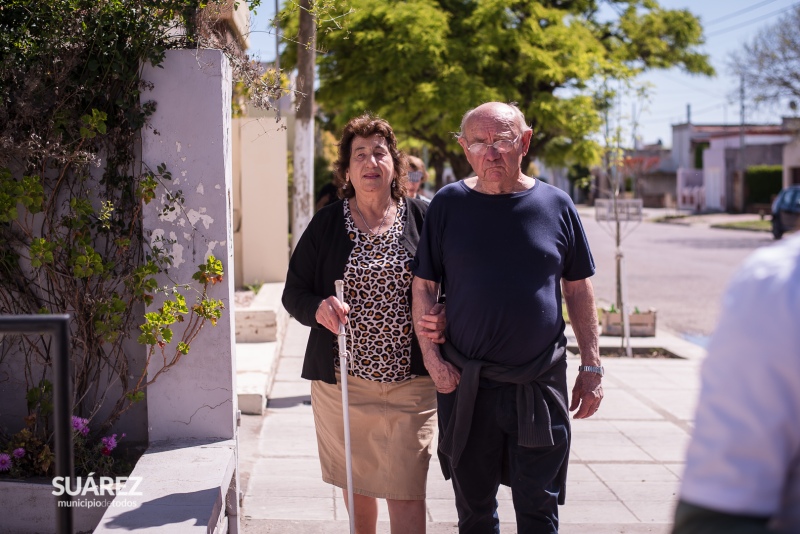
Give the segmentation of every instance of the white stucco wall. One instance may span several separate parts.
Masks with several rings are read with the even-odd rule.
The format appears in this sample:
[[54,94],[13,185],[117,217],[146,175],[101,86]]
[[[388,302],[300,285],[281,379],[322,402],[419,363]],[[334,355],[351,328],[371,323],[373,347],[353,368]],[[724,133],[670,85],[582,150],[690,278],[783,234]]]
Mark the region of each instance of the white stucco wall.
[[[231,74],[227,59],[217,50],[169,50],[162,68],[144,67],[143,78],[153,83],[154,88],[142,94],[142,101],[157,101],[157,111],[142,134],[142,158],[145,165],[154,170],[163,162],[172,174],[172,183],[166,185],[174,192],[181,191],[185,200],[182,208],[164,215],[161,211],[167,202],[165,189],[159,188],[156,199],[143,209],[144,230],[154,245],[160,237],[169,241],[161,244],[172,254],[173,266],[158,283],[174,287],[176,281],[188,283],[199,265],[212,254],[222,261],[225,272],[224,282],[210,288],[210,297],[222,300],[226,308],[216,327],[207,324],[191,345],[191,351],[173,368],[147,389],[149,433],[150,442],[184,438],[207,439],[230,439],[235,437],[236,406],[234,356],[233,299],[232,187],[231,122]],[[149,368],[150,377],[161,368],[159,352]],[[155,311],[164,300],[160,294],[147,311]],[[174,328],[176,339],[180,336],[182,324]],[[195,298],[187,292],[187,304],[192,305]]]
[[800,168],[800,138],[794,138],[793,140],[785,145],[783,151],[783,188],[788,187],[792,182],[792,168]]
[[672,125],[672,142],[671,155],[676,168],[694,168],[694,160],[691,151],[691,137],[693,129],[691,124]]
[[288,268],[289,252],[288,232],[289,218],[288,202],[287,133],[284,119],[277,123],[274,117],[234,119],[232,129],[234,136],[234,186],[235,202],[238,206],[238,230],[235,235],[235,248],[237,271],[235,283],[238,288],[247,284],[283,282]]
[[727,207],[726,190],[726,176],[725,153],[726,148],[734,148],[739,146],[739,137],[724,137],[711,139],[709,146],[703,152],[703,163],[705,194],[705,204],[708,209],[715,210],[723,210]]
[[703,169],[704,177],[704,183],[705,205],[706,209],[711,210],[726,210],[726,194],[724,166],[715,166]]

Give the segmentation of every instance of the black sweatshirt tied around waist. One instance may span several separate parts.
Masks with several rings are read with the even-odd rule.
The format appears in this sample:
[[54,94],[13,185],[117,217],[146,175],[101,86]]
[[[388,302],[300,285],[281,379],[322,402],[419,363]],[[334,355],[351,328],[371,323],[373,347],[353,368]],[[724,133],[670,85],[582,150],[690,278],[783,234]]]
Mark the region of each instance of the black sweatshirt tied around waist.
[[[569,428],[566,381],[566,337],[561,335],[559,339],[527,365],[514,367],[494,364],[486,361],[467,358],[447,340],[441,347],[443,357],[462,371],[454,407],[446,429],[439,445],[439,453],[447,458],[451,466],[457,466],[468,439],[481,378],[517,385],[516,398],[518,417],[518,445],[526,447],[554,446],[548,400],[555,403]],[[564,490],[567,462],[566,458],[559,474],[559,486]],[[563,504],[563,490],[558,500]]]

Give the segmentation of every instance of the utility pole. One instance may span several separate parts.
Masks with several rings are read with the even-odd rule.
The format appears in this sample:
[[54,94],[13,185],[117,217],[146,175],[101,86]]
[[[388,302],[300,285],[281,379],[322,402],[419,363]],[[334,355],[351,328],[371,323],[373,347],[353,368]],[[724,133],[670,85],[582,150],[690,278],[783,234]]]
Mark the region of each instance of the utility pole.
[[[740,75],[740,119],[739,142],[739,156],[738,160],[739,174],[739,190],[744,192],[745,166],[746,166],[745,159],[745,96],[744,75]],[[735,193],[732,199],[736,199]],[[737,206],[733,206],[738,212]]]
[[292,251],[296,246],[297,242],[313,216],[314,170],[313,166],[314,158],[314,86],[316,31],[316,26],[312,12],[314,0],[300,0],[297,73],[296,84],[296,93],[299,103],[296,114],[293,159],[293,184]]
[[624,185],[621,184],[621,179],[619,169],[620,161],[622,157],[620,145],[621,125],[620,109],[621,101],[621,97],[618,91],[616,109],[617,113],[616,130],[614,137],[615,149],[614,154],[614,158],[611,170],[614,185],[612,198],[615,221],[616,264],[617,286],[616,291],[617,306],[620,312],[624,317],[624,304],[622,286],[622,270],[621,263],[622,259],[621,248],[621,231],[619,207],[619,199],[621,192],[624,192]]
[[279,0],[275,0],[275,16],[274,20],[275,30],[275,44],[276,48],[275,69],[276,73],[280,73],[280,59],[279,55],[280,53],[279,49],[280,41],[280,29],[279,6]]

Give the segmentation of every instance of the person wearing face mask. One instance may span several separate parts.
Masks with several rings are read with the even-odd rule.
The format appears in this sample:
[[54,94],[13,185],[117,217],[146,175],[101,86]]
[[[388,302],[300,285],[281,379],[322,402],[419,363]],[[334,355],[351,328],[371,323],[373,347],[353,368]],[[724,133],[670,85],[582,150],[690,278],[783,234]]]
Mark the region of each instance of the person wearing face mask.
[[[312,381],[311,396],[323,481],[346,489],[342,396],[337,341],[338,325],[345,323],[351,361],[348,378],[355,526],[358,534],[375,534],[378,514],[377,498],[387,499],[392,533],[425,533],[426,523],[426,480],[436,422],[436,391],[422,359],[417,335],[441,343],[444,326],[443,306],[434,303],[420,320],[415,335],[411,312],[411,262],[415,253],[428,203],[407,197],[406,156],[397,149],[396,138],[388,122],[367,114],[352,119],[345,127],[339,145],[334,176],[340,200],[321,208],[309,223],[291,257],[282,301],[285,307],[300,323],[311,327],[301,376]],[[336,299],[334,281],[344,280],[344,303]]]
[[423,183],[427,182],[428,174],[423,160],[418,157],[407,155],[409,169],[408,173],[407,194],[408,198],[414,198],[429,203],[430,199],[420,193]]

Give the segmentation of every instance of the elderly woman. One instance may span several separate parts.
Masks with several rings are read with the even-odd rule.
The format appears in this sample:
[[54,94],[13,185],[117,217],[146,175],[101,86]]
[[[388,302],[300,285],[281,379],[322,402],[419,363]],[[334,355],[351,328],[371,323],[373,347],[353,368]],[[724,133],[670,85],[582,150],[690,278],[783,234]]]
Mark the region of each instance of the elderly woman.
[[[377,498],[387,499],[392,533],[425,533],[425,488],[432,440],[436,423],[436,392],[425,366],[411,320],[411,272],[409,266],[417,247],[427,204],[406,197],[405,156],[397,149],[395,136],[388,122],[367,114],[353,119],[344,127],[334,172],[340,200],[319,210],[299,240],[290,261],[282,304],[301,323],[311,327],[301,376],[312,381],[311,395],[323,480],[341,488],[346,488],[344,437],[337,335],[340,322],[347,324],[348,349],[352,356],[348,384],[356,532],[375,533],[377,522]],[[445,318],[439,305],[417,325],[419,333],[441,343]],[[345,280],[344,303],[335,298],[334,280]]]
[[422,200],[428,204],[431,200],[419,193],[423,183],[427,182],[428,174],[425,165],[422,159],[414,156],[407,156],[409,170],[408,175],[407,196],[410,198],[414,198]]

